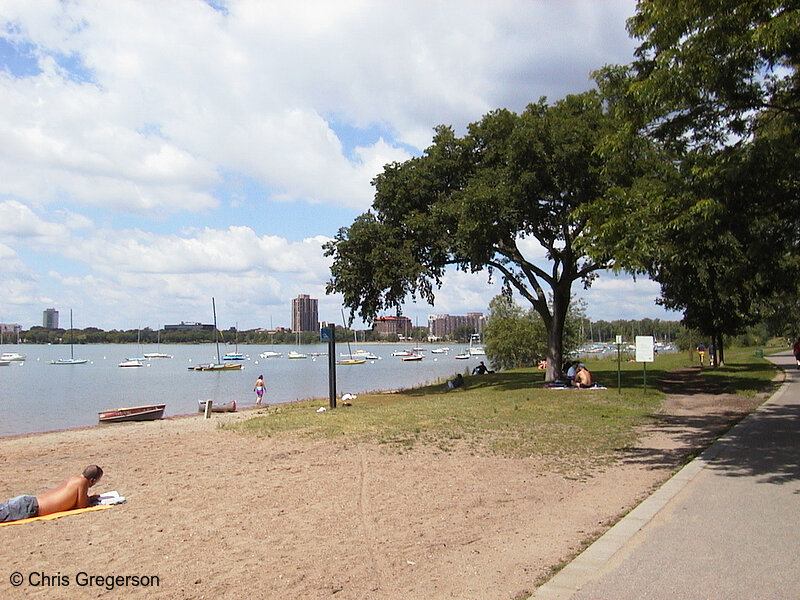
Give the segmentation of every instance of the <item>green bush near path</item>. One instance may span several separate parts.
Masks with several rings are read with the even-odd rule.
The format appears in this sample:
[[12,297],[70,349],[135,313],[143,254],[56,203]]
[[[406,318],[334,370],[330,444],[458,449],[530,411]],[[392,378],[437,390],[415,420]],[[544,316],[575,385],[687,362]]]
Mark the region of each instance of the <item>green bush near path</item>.
[[[621,363],[621,394],[617,389],[617,359],[589,359],[585,361],[597,381],[609,389],[603,390],[551,390],[543,387],[543,372],[533,368],[513,370],[489,375],[465,377],[465,387],[447,392],[445,382],[395,393],[360,394],[351,406],[316,412],[327,400],[310,400],[264,408],[253,418],[225,427],[243,433],[268,436],[289,432],[307,436],[340,440],[345,445],[364,442],[384,444],[397,451],[423,446],[445,451],[465,451],[475,454],[494,454],[509,457],[539,457],[546,467],[580,474],[614,457],[621,449],[635,444],[638,428],[656,416],[664,396],[658,381],[670,371],[690,366],[688,354],[663,354],[647,365],[647,391],[643,389],[642,363]],[[775,373],[773,365],[765,360],[755,358],[753,348],[728,351],[728,365],[715,369],[705,368],[701,375],[715,390],[752,396],[768,388]]]

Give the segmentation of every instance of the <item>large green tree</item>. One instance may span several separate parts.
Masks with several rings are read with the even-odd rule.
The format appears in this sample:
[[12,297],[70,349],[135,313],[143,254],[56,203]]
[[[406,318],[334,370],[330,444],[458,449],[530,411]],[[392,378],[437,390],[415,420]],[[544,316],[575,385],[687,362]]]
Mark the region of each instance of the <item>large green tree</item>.
[[[519,293],[541,317],[547,331],[547,380],[558,378],[562,362],[564,325],[574,283],[580,281],[588,285],[598,269],[608,266],[608,256],[596,255],[590,258],[575,244],[585,234],[586,218],[577,214],[578,207],[603,197],[609,187],[603,176],[604,162],[596,150],[600,141],[609,133],[612,123],[597,92],[571,96],[551,105],[542,100],[531,105],[521,114],[499,109],[470,125],[465,136],[459,138],[450,127],[436,127],[433,144],[419,157],[386,166],[374,181],[376,191],[372,207],[326,245],[326,255],[334,257],[327,292],[343,294],[345,306],[370,321],[382,310],[400,306],[410,295],[432,303],[448,267],[500,275],[506,287]],[[546,260],[538,260],[529,253],[531,237],[543,248]]]
[[[722,334],[735,335],[770,312],[769,306],[782,295],[797,293],[800,210],[798,179],[800,156],[797,50],[800,37],[798,3],[759,1],[650,0],[639,2],[636,14],[628,23],[630,33],[641,41],[632,65],[606,68],[597,74],[598,83],[622,125],[607,139],[603,151],[615,159],[608,164],[619,172],[626,170],[625,157],[632,157],[629,181],[608,196],[610,201],[591,207],[593,251],[614,254],[619,266],[646,273],[661,284],[662,304],[683,311],[686,323],[721,343]],[[644,224],[635,230],[629,227],[631,221]]]

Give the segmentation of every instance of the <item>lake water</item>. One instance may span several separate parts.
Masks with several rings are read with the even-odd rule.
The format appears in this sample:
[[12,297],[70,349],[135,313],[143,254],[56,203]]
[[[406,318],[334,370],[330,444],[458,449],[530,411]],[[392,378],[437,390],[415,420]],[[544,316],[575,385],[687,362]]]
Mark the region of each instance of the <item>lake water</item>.
[[[0,437],[93,425],[97,425],[97,413],[105,409],[146,404],[166,404],[165,417],[198,412],[198,400],[210,399],[221,402],[235,400],[240,408],[254,406],[256,397],[252,386],[259,374],[263,374],[267,385],[266,402],[272,404],[304,399],[321,398],[320,406],[328,403],[328,358],[287,359],[285,355],[292,350],[308,353],[327,351],[327,345],[293,346],[239,346],[239,352],[248,356],[241,371],[209,372],[191,371],[187,368],[197,363],[216,362],[216,349],[214,345],[116,345],[75,345],[74,358],[88,359],[89,363],[78,365],[51,365],[48,361],[71,356],[69,345],[29,345],[5,346],[2,350],[27,354],[27,360],[0,367]],[[404,362],[390,354],[405,347],[394,344],[358,344],[381,358],[359,365],[337,365],[337,394],[407,388],[448,378],[473,367],[485,356],[456,361],[455,356],[466,346],[451,345],[448,355],[430,353],[437,346],[425,345],[424,361]],[[163,352],[174,356],[170,359],[152,359],[139,368],[122,368],[117,365],[127,358],[151,352]],[[263,359],[258,355],[266,350],[283,351],[284,357]],[[337,354],[349,352],[346,344],[336,344]]]

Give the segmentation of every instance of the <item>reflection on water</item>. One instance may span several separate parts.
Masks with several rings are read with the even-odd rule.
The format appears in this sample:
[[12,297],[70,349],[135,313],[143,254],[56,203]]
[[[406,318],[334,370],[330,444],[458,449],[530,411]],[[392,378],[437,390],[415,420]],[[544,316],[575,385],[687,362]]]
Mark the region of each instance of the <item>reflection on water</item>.
[[[118,407],[162,403],[167,405],[165,415],[170,416],[197,412],[198,400],[210,399],[221,402],[235,400],[240,407],[254,406],[256,397],[252,387],[258,375],[263,374],[267,385],[266,402],[271,404],[301,399],[320,398],[327,404],[328,388],[328,360],[326,356],[292,360],[285,358],[260,358],[258,354],[270,348],[284,353],[294,348],[305,353],[325,352],[325,345],[298,346],[239,346],[239,351],[248,356],[241,371],[209,372],[189,371],[188,366],[204,362],[217,362],[215,345],[183,345],[139,346],[135,345],[82,345],[74,347],[75,357],[89,359],[88,363],[80,365],[51,365],[48,361],[69,356],[69,347],[64,345],[24,345],[12,348],[27,355],[27,361],[0,367],[0,436],[37,432],[96,424],[98,411]],[[337,366],[337,389],[339,394],[405,388],[441,380],[472,369],[485,356],[456,361],[455,356],[464,350],[464,346],[451,346],[448,354],[425,353],[425,359],[418,362],[403,362],[390,354],[401,347],[393,344],[358,344],[381,358],[359,365]],[[138,368],[121,368],[117,365],[129,357],[157,351],[173,355],[173,359],[151,359]],[[347,345],[338,345],[336,353],[348,353]],[[422,345],[429,350],[437,347]]]

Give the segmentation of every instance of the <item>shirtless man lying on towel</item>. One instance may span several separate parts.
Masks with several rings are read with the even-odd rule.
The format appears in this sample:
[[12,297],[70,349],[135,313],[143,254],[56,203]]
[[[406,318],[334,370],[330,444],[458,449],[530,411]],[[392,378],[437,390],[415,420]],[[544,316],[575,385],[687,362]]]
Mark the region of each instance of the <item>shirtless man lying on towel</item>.
[[97,483],[103,475],[103,469],[96,465],[91,465],[84,470],[81,476],[71,477],[55,488],[36,496],[28,495],[23,495],[12,498],[0,505],[0,522],[6,522],[47,515],[68,510],[88,507],[92,498],[88,494],[88,489]]

